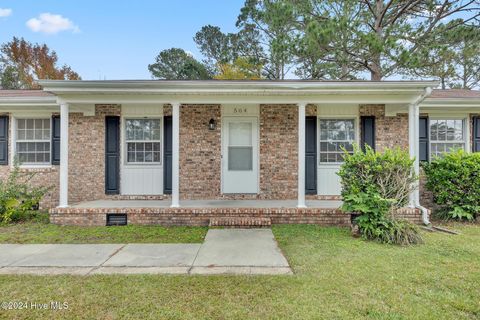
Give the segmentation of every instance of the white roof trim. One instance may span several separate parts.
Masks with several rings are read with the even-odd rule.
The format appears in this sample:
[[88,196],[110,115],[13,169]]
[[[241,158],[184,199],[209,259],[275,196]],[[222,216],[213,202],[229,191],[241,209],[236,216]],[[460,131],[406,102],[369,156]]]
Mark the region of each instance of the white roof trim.
[[480,107],[480,98],[464,97],[466,98],[427,98],[418,105],[422,108],[436,108],[440,107],[449,108],[476,107]]
[[54,106],[58,106],[57,97],[53,96],[41,96],[37,97],[33,96],[22,96],[14,97],[10,96],[6,97],[0,97],[0,106]]
[[298,81],[291,80],[283,81],[222,81],[218,80],[198,81],[142,80],[83,81],[41,80],[40,84],[44,89],[57,95],[59,101],[78,104],[85,103],[168,103],[174,101],[186,104],[205,103],[223,104],[228,103],[350,103],[412,103],[416,101],[432,88],[438,86],[438,82],[434,81]]

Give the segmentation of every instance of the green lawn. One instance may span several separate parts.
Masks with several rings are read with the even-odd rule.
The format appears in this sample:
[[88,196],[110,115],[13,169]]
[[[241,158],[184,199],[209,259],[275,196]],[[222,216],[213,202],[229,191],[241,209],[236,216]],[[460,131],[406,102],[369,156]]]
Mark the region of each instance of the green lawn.
[[425,245],[409,248],[376,244],[351,237],[347,229],[300,225],[284,225],[272,227],[282,249],[293,267],[295,275],[291,276],[157,276],[151,275],[111,276],[0,276],[1,301],[29,301],[44,302],[55,301],[68,302],[70,308],[65,311],[0,311],[0,318],[54,319],[76,318],[91,319],[282,319],[480,319],[480,225],[456,225],[455,229],[463,234],[456,236],[439,233],[425,233]]
[[133,225],[114,227],[93,227],[61,226],[49,224],[47,215],[41,214],[37,217],[29,221],[5,226],[0,226],[0,243],[65,243],[69,244],[78,243],[202,243],[208,228],[205,227],[176,227],[172,228],[159,226],[143,226]]

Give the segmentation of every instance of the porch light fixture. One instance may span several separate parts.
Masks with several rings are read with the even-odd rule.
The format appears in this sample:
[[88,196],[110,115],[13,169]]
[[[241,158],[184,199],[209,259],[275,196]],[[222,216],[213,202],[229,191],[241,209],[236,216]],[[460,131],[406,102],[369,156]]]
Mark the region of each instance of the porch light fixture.
[[209,130],[211,130],[211,131],[216,129],[216,122],[213,118],[211,119],[210,120],[208,126]]

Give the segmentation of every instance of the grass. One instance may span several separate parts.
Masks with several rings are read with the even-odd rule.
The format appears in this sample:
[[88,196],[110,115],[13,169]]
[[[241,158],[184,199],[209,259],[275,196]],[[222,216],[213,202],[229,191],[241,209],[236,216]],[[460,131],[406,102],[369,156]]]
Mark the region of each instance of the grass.
[[424,233],[425,244],[413,247],[402,247],[378,244],[351,237],[348,229],[301,225],[288,225],[274,226],[273,230],[281,248],[295,271],[294,276],[171,276],[141,275],[119,276],[0,276],[1,301],[69,302],[68,310],[54,312],[42,310],[0,311],[0,317],[22,319],[64,319],[68,318],[87,319],[336,319],[479,319],[480,312],[480,226],[456,224],[452,226],[462,234],[455,236],[442,233]]
[[47,243],[65,243],[69,244],[82,243],[202,243],[208,228],[203,227],[178,227],[144,226],[134,225],[111,227],[99,226],[101,227],[90,226],[86,227],[72,226],[59,226],[48,223],[48,215],[44,213],[39,213],[23,222],[5,226],[0,226],[0,243],[18,243],[22,244]]

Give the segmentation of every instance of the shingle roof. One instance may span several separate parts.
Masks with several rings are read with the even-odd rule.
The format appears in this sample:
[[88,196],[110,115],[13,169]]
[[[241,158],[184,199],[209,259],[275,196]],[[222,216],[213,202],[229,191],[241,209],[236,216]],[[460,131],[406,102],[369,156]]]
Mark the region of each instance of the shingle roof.
[[46,97],[55,96],[52,93],[41,90],[0,90],[0,97],[20,97],[18,98],[25,97]]
[[480,90],[455,89],[447,89],[443,90],[435,89],[429,97],[430,98],[454,98],[452,99],[459,98],[475,98],[480,99]]

